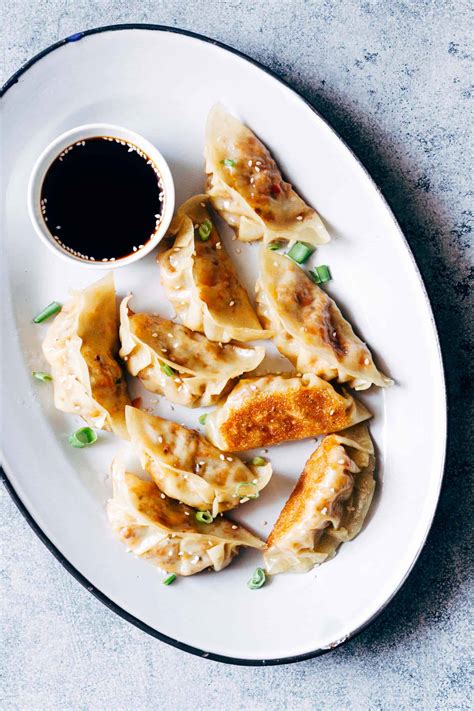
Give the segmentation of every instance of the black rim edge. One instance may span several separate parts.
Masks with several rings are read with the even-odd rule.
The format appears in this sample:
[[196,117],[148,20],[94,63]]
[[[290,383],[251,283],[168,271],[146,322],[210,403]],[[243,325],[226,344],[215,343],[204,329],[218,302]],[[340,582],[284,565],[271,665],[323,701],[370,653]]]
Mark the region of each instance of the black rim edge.
[[362,168],[381,197],[404,243],[418,277],[432,321],[436,338],[443,385],[446,417],[445,424],[446,437],[436,506],[417,553],[400,584],[380,608],[365,623],[329,648],[319,649],[301,655],[265,660],[244,659],[225,656],[201,650],[169,637],[151,627],[129,613],[114,602],[91,583],[74,567],[45,534],[23,503],[5,472],[6,462],[0,470],[0,476],[10,496],[34,532],[53,555],[76,580],[109,609],[125,620],[151,636],[171,646],[199,657],[219,662],[242,666],[269,666],[296,663],[314,658],[334,650],[360,634],[378,618],[401,590],[414,567],[425,544],[435,516],[444,475],[444,469],[448,437],[447,422],[448,405],[443,354],[440,345],[437,325],[423,279],[411,249],[384,194],[356,154],[327,119],[306,99],[286,81],[280,77],[276,73],[242,52],[219,41],[191,31],[159,24],[135,23],[102,26],[78,32],[54,43],[35,55],[21,66],[5,83],[0,90],[0,98],[16,84],[22,75],[41,59],[60,47],[80,40],[85,37],[105,32],[127,30],[142,30],[168,32],[187,36],[216,46],[238,56],[257,67],[292,91],[302,101],[325,123],[344,145]]

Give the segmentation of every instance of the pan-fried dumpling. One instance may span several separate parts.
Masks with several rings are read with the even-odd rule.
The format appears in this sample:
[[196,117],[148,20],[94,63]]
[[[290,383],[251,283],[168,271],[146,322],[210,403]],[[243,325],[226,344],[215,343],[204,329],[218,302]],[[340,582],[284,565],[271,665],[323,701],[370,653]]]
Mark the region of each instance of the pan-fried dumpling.
[[341,430],[371,417],[371,413],[359,402],[346,393],[340,394],[330,384],[313,374],[305,374],[299,377],[291,374],[283,374],[244,379],[240,380],[225,400],[206,419],[206,435],[215,446],[224,451],[237,451],[272,445],[285,441],[297,440]]
[[132,445],[139,456],[142,467],[149,473],[159,488],[167,495],[200,510],[210,511],[214,517],[220,512],[233,508],[248,498],[256,498],[260,490],[266,486],[272,474],[272,468],[269,462],[262,466],[245,464],[236,456],[225,456],[202,436],[197,432],[156,416],[149,415],[135,408],[126,407],[126,422]]
[[334,556],[337,548],[343,542],[351,540],[360,532],[372,500],[375,484],[373,475],[375,462],[373,445],[365,423],[338,434],[325,437],[321,444],[308,460],[297,484],[281,513],[268,539],[264,557],[268,573],[273,574],[284,572],[306,572],[315,565],[325,562]]
[[169,234],[176,236],[173,246],[159,255],[158,260],[161,267],[161,279],[167,295],[181,320],[190,329],[203,332],[209,339],[224,343],[231,340],[244,341],[269,338],[273,333],[263,330],[245,290],[239,281],[235,267],[225,249],[207,207],[208,199],[207,195],[197,195],[184,203],[179,209],[170,227]]
[[120,355],[125,361],[129,373],[138,377],[148,390],[165,395],[171,402],[190,407],[211,405],[230,389],[235,378],[256,368],[265,356],[265,349],[261,347],[248,347],[238,344],[217,344],[204,336],[172,321],[144,313],[133,313],[128,306],[129,296],[122,300],[120,309],[121,321],[120,330],[121,346]]
[[196,510],[164,496],[153,482],[144,481],[132,473],[126,472],[121,464],[115,461],[113,465],[113,498],[108,502],[107,513],[112,529],[129,550],[138,556],[148,560],[165,572],[188,576],[209,568],[219,571],[226,567],[243,546],[260,549],[264,547],[264,543],[241,526],[221,517],[209,524],[201,523],[196,520]]
[[347,383],[357,390],[365,390],[373,384],[383,387],[393,384],[392,380],[381,373],[375,366],[369,349],[354,333],[350,324],[345,320],[335,302],[318,286],[310,278],[303,269],[286,256],[262,248],[260,260],[260,279],[257,285],[257,296],[258,312],[263,324],[276,332],[275,343],[279,351],[284,355],[302,372],[312,372],[327,380],[337,379],[339,383]]
[[111,431],[124,438],[128,438],[125,423],[124,410],[129,401],[125,378],[117,357],[119,346],[119,329],[116,308],[114,281],[112,273],[83,290],[72,290],[70,301],[64,306],[49,328],[43,344],[44,355],[52,369],[55,405],[59,410],[80,415],[90,426]]
[[207,122],[205,155],[208,178],[208,192],[213,206],[228,224],[235,229],[240,241],[252,241],[262,239],[266,242],[282,239],[293,241],[300,241],[316,245],[328,242],[330,238],[321,219],[315,210],[307,205],[288,183],[284,181],[279,169],[269,151],[253,133],[218,104],[210,111]]

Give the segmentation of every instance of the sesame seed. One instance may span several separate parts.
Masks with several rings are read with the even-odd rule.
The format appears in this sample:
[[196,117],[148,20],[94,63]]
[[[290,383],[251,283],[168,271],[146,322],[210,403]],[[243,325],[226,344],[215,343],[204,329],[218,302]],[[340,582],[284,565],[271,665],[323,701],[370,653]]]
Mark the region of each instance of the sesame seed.
[[227,459],[227,461],[231,462],[234,460],[232,459],[234,458],[230,457],[225,458]]
[[237,530],[238,528],[238,526],[237,525],[232,525],[231,527],[233,530]]
[[300,215],[296,217],[297,222],[298,221],[302,221],[303,219],[304,218]]
[[366,365],[369,365],[370,361],[367,357],[364,361],[365,366]]
[[178,551],[178,556],[183,556],[184,554],[184,552],[180,551],[179,553]]
[[189,512],[185,511],[184,514],[187,516],[189,516]]
[[153,334],[152,332],[152,337],[157,338],[158,336],[158,335],[155,331]]
[[161,348],[161,352],[166,353],[168,352],[168,349],[164,348]]
[[221,248],[221,242],[217,242],[215,246],[216,248],[216,249],[220,250]]
[[160,434],[158,437],[158,441],[159,443],[163,443],[163,438]]
[[169,550],[168,552],[168,556],[171,557],[173,554],[173,550]]
[[162,494],[160,495],[162,499],[165,499],[166,497],[164,493],[160,493]]
[[225,461],[225,456],[222,454],[220,454],[219,457],[222,461]]
[[345,459],[340,459],[336,462],[341,465],[345,464]]
[[241,249],[239,248],[238,248],[235,250],[236,254],[240,254],[241,253]]
[[235,305],[235,301],[233,300],[232,299],[229,303],[229,306],[233,306]]
[[257,386],[255,385],[250,385],[250,389],[253,391],[255,391],[257,388]]
[[334,409],[330,409],[332,410],[329,410],[329,415],[332,415],[330,416],[334,415],[335,410]]
[[322,514],[325,515],[326,515],[328,510],[327,507],[324,507],[321,511]]

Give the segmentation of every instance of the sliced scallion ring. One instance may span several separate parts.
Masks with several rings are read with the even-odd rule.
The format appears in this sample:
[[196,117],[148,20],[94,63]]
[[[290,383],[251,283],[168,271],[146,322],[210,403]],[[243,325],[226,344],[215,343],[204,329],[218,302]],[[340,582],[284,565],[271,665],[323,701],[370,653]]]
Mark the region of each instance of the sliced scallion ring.
[[209,511],[198,511],[195,516],[197,521],[201,523],[208,524],[212,523],[213,521],[213,517]]
[[75,432],[69,436],[68,440],[70,444],[74,447],[79,448],[83,448],[92,444],[97,441],[97,434],[92,428],[88,427],[84,427],[79,429]]
[[312,271],[309,271],[308,274],[311,279],[314,283],[319,284],[321,283],[321,280],[319,276],[316,271],[316,270]]
[[32,373],[33,377],[34,377],[44,382],[48,382],[53,380],[52,376],[50,374],[40,371],[33,371]]
[[263,458],[259,456],[257,456],[253,458],[252,457],[251,464],[258,467],[263,466],[266,464],[266,460]]
[[207,414],[203,414],[199,416],[198,420],[201,425],[205,425],[207,417]]
[[314,247],[311,246],[302,242],[296,242],[291,248],[287,254],[292,260],[299,264],[304,264],[314,251]]
[[175,575],[177,574],[172,574],[170,575],[162,581],[164,585],[168,585],[167,586],[173,583],[177,576]]
[[268,249],[271,251],[277,251],[281,246],[279,242],[271,242],[271,243],[267,245],[267,249]]
[[220,161],[221,164],[227,167],[229,167],[234,168],[236,165],[236,161],[232,159],[227,158],[225,159]]
[[[259,492],[258,488],[256,484],[252,482],[240,482],[236,488],[235,492],[235,496],[240,498],[255,499],[259,498]],[[244,490],[250,488],[251,490],[251,494]]]
[[37,324],[41,323],[57,313],[62,310],[62,305],[54,300],[47,306],[38,314],[34,317],[33,322]]
[[164,372],[168,377],[172,377],[175,373],[174,369],[166,363],[162,363],[160,367],[161,367],[162,372]]
[[330,271],[328,266],[326,265],[320,265],[315,268],[315,271],[319,277],[320,283],[324,283],[331,280],[332,279]]
[[212,228],[212,222],[208,219],[207,219],[199,226],[198,230],[199,236],[200,237],[202,241],[207,241],[209,238],[211,234]]
[[252,590],[256,590],[260,588],[265,584],[266,580],[266,574],[264,569],[260,567],[257,567],[254,572],[251,579],[248,581],[247,586]]

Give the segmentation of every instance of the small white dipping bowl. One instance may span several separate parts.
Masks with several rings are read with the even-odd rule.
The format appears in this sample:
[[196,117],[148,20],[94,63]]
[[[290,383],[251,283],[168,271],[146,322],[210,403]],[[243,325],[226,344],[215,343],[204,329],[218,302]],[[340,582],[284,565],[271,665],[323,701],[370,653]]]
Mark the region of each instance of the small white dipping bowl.
[[[173,215],[175,200],[175,192],[173,178],[167,162],[157,148],[142,136],[126,128],[109,124],[96,123],[79,126],[64,133],[51,142],[40,155],[33,169],[28,186],[28,209],[33,226],[40,239],[57,255],[68,261],[83,265],[91,269],[115,269],[137,261],[152,251],[158,244],[166,233]],[[132,144],[145,153],[153,163],[161,178],[163,185],[163,202],[160,224],[153,235],[142,248],[131,254],[105,263],[101,261],[92,261],[76,255],[66,250],[52,235],[43,217],[41,207],[41,192],[44,179],[50,166],[65,148],[79,141],[102,136],[117,138]]]

